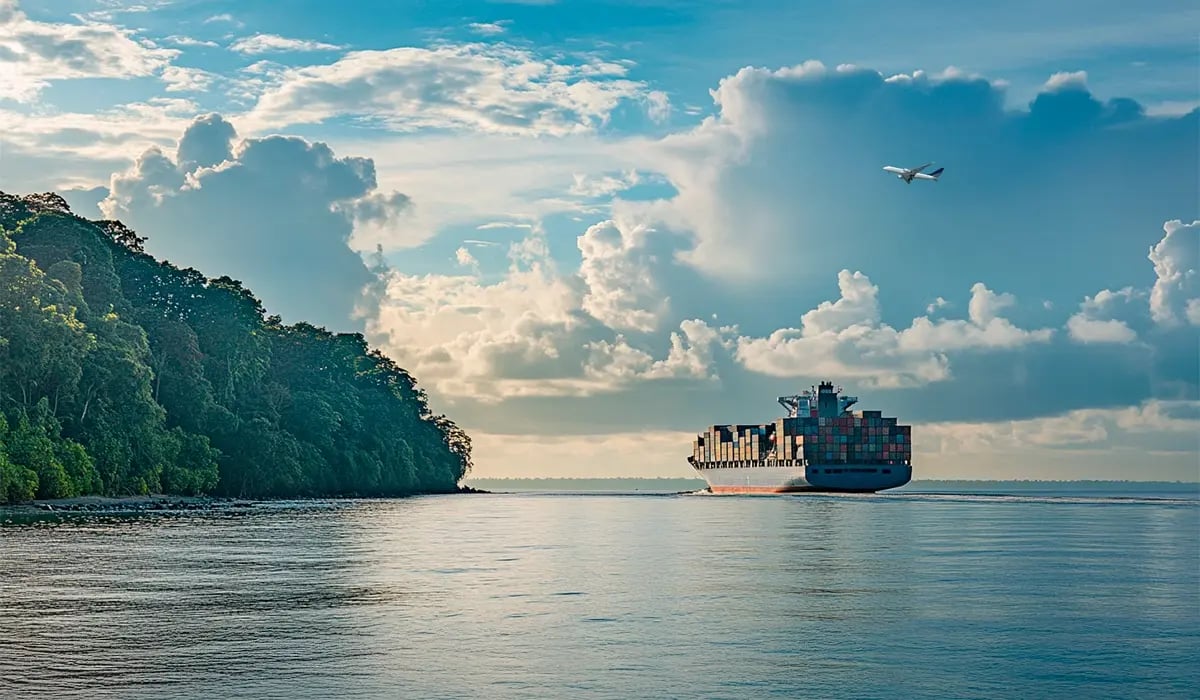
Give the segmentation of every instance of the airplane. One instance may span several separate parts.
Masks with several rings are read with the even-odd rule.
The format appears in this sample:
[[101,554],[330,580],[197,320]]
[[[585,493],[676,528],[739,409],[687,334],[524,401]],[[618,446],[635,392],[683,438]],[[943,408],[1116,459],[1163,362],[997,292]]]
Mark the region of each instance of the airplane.
[[920,172],[933,163],[931,162],[914,168],[906,169],[893,166],[884,166],[882,170],[897,174],[898,178],[903,180],[909,185],[914,178],[919,179],[937,181],[944,168],[940,168],[928,174]]

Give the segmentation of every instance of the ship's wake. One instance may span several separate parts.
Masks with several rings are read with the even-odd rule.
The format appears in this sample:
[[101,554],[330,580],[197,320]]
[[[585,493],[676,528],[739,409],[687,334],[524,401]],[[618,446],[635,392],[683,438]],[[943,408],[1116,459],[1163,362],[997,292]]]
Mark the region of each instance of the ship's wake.
[[1106,495],[1055,494],[968,493],[905,492],[872,494],[878,498],[892,500],[946,502],[1018,503],[1023,504],[1100,504],[1109,505],[1118,504],[1187,505],[1200,506],[1200,500],[1196,496],[1166,495],[1157,496],[1112,494]]
[[1150,496],[1113,494],[1109,495],[1055,494],[906,492],[885,492],[865,493],[818,491],[769,494],[718,494],[705,489],[692,491],[678,492],[678,496],[717,496],[723,498],[736,498],[743,496],[760,499],[819,500],[835,499],[843,500],[890,501],[941,503],[1001,503],[1024,504],[1081,505],[1163,505],[1200,506],[1200,495],[1186,495],[1166,494]]

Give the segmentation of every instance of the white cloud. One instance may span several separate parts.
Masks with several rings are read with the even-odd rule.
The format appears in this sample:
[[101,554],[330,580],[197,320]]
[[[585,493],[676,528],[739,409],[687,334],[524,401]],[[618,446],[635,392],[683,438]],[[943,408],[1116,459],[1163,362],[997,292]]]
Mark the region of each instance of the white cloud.
[[592,352],[584,371],[590,378],[607,380],[618,379],[627,384],[640,380],[665,379],[704,379],[714,381],[719,379],[714,368],[713,346],[727,347],[719,329],[714,329],[701,319],[689,319],[680,323],[680,332],[673,331],[670,336],[670,349],[665,360],[655,360],[649,352],[632,347],[623,335],[618,334],[613,342],[601,340],[590,343],[586,347]]
[[[1090,446],[1102,449],[1108,446],[1112,438],[1135,436],[1160,449],[1172,449],[1185,452],[1197,446],[1196,435],[1200,435],[1200,402],[1147,400],[1138,405],[1114,409],[1080,409],[1057,415],[1013,421],[931,424],[924,429],[937,440],[936,451],[948,454],[966,454],[984,452],[999,452],[1029,446],[1060,448]],[[1172,444],[1165,440],[1172,436],[1177,438]]]
[[474,33],[484,36],[494,36],[502,34],[506,31],[506,25],[512,22],[509,20],[501,20],[496,22],[482,23],[470,23],[467,28]]
[[[467,397],[487,404],[503,398],[541,396],[581,396],[605,387],[581,379],[581,358],[569,357],[564,363],[559,347],[578,325],[570,316],[569,290],[563,282],[532,271],[513,275],[497,285],[479,285],[473,277],[391,275],[378,318],[368,323],[368,337],[444,398]],[[532,294],[542,295],[537,303],[529,303]]]
[[353,233],[348,242],[349,247],[363,253],[399,243],[418,243],[424,234],[414,226],[413,203],[409,196],[393,190],[391,194],[376,193],[354,201],[348,211],[354,223]]
[[978,478],[1050,480],[1084,478],[1130,480],[1196,480],[1200,450],[1200,401],[1146,401],[1130,407],[1077,410],[1051,416],[1016,421],[937,423],[913,426],[914,478]]
[[569,194],[589,198],[610,197],[639,183],[640,175],[635,169],[628,172],[615,175],[604,174],[598,177],[591,177],[582,173],[574,173],[573,182],[568,190]]
[[[373,343],[382,346],[394,359],[421,378],[422,383],[448,395],[478,395],[481,399],[509,395],[552,395],[575,393],[570,358],[564,371],[560,349],[565,339],[583,326],[584,320],[572,312],[580,307],[580,290],[556,274],[553,264],[545,257],[541,232],[538,228],[523,243],[510,248],[511,266],[502,282],[486,285],[474,276],[414,275],[392,270],[386,274],[377,317],[367,320],[367,334]],[[575,376],[582,364],[579,357],[574,358]],[[514,376],[526,381],[512,381]]]
[[148,42],[136,39],[133,32],[110,24],[86,21],[76,24],[39,22],[30,19],[18,9],[15,0],[0,0],[0,98],[29,103],[54,81],[90,78],[129,78],[150,76],[168,65],[179,54],[178,50],[158,48]]
[[671,104],[668,96],[665,92],[658,90],[650,91],[646,96],[648,116],[655,122],[660,123],[665,122],[671,113]]
[[1103,320],[1090,319],[1080,314],[1074,314],[1068,321],[1068,330],[1071,338],[1084,343],[1129,343],[1136,339],[1136,333],[1126,324],[1122,321],[1113,319]]
[[521,229],[531,229],[532,225],[527,223],[505,222],[489,222],[476,226],[477,230],[510,229],[520,228]]
[[1056,91],[1064,89],[1086,89],[1088,76],[1086,71],[1076,71],[1072,72],[1056,72],[1045,82],[1044,89],[1048,91]]
[[1185,225],[1179,219],[1164,223],[1164,236],[1161,241],[1151,248],[1148,257],[1154,265],[1157,278],[1150,295],[1150,312],[1155,321],[1172,326],[1178,322],[1181,314],[1195,325],[1200,325],[1197,315],[1193,310],[1195,300],[1200,299],[1200,220]]
[[[415,204],[404,227],[396,230],[380,241],[386,250],[405,248],[428,241],[440,231],[460,224],[476,227],[525,226],[558,213],[580,212],[585,205],[579,201],[587,192],[609,187],[609,173],[631,173],[638,160],[638,142],[609,142],[592,135],[567,136],[559,139],[532,139],[509,135],[477,135],[409,136],[378,141],[330,139],[339,151],[371,153],[377,167],[380,188],[406,192]],[[579,173],[604,173],[598,180]],[[581,190],[570,191],[578,175]],[[625,177],[612,174],[614,180]]]
[[1007,293],[997,294],[988,289],[981,283],[977,283],[971,288],[972,295],[968,308],[969,319],[978,326],[985,326],[995,319],[999,311],[1015,304],[1015,297]]
[[[528,236],[510,246],[508,271],[498,282],[486,284],[477,276],[419,275],[390,270],[386,273],[377,316],[368,321],[367,336],[444,397],[468,397],[484,403],[519,397],[580,397],[613,392],[645,380],[711,379],[718,332],[699,320],[686,320],[670,336],[665,358],[657,360],[647,351],[634,347],[614,329],[654,330],[658,317],[640,307],[654,299],[653,290],[637,285],[654,283],[645,273],[642,244],[646,231],[624,229],[608,220],[589,228],[577,241],[584,261],[578,273],[561,273],[550,256],[543,229],[534,225]],[[455,253],[459,263],[473,268],[478,260],[462,247]]]
[[[987,267],[1020,248],[1030,269],[1051,256],[1013,238],[974,235],[985,222],[961,217],[955,203],[989,192],[1006,202],[1010,191],[987,188],[985,168],[973,167],[969,190],[891,188],[867,201],[862,190],[846,188],[848,170],[876,166],[877,150],[858,160],[831,158],[813,147],[830,121],[848,119],[820,102],[885,104],[877,109],[854,109],[864,141],[877,140],[882,126],[908,118],[885,103],[899,93],[859,95],[845,86],[870,82],[871,72],[804,66],[774,73],[743,72],[724,81],[717,93],[721,115],[665,140],[611,139],[569,131],[602,123],[606,110],[564,110],[572,85],[624,79],[624,67],[599,61],[572,67],[480,48],[443,47],[409,53],[366,52],[357,60],[299,69],[261,61],[250,72],[272,99],[259,102],[249,133],[282,126],[261,117],[294,101],[300,111],[376,118],[396,105],[419,113],[402,128],[449,125],[471,130],[466,135],[397,135],[379,141],[331,138],[336,151],[369,154],[378,168],[378,192],[406,192],[403,204],[377,193],[362,198],[360,206],[332,206],[353,219],[352,250],[405,249],[444,235],[441,264],[462,264],[461,275],[426,275],[390,270],[380,286],[380,311],[369,318],[368,334],[438,396],[484,402],[521,397],[575,397],[628,392],[612,399],[640,407],[620,418],[634,424],[645,417],[645,398],[672,380],[707,385],[721,366],[732,402],[747,401],[744,386],[767,385],[764,377],[824,374],[868,387],[970,386],[963,368],[984,360],[959,358],[954,353],[990,351],[999,366],[1009,360],[998,351],[1027,349],[1012,364],[1042,362],[1030,345],[1047,344],[1055,331],[1041,326],[1041,299],[1062,293],[1063,279],[1091,264],[1061,264],[1063,275],[1024,274],[1045,286],[1030,291],[993,278],[1021,265]],[[1200,305],[1181,283],[1179,251],[1160,243],[1161,306],[1200,323]],[[85,147],[116,154],[117,137],[141,145],[187,110],[181,100],[174,112],[158,104],[144,131],[132,112],[104,138],[84,140]],[[175,175],[150,153],[136,172],[147,207],[160,206],[163,194],[181,189]],[[804,213],[828,201],[841,212],[875,209],[892,228],[814,224]],[[46,122],[15,115],[18,139],[44,143],[50,128],[90,126],[87,115],[53,115]],[[939,292],[971,288],[965,319],[894,321],[882,313],[880,301],[903,318],[952,306]],[[667,200],[610,204],[603,200],[660,175],[680,194]],[[495,270],[494,250],[462,236],[473,227],[509,244],[515,228],[532,234],[511,249],[508,274]],[[820,304],[807,286],[815,273],[792,263],[820,258],[817,270],[841,270],[838,297]],[[924,115],[931,79],[920,74],[887,84],[913,90],[896,99]],[[1066,312],[1053,320],[1076,338],[1115,334],[1117,326],[1065,321]],[[547,252],[575,238],[581,266],[560,271]],[[996,247],[978,263],[953,257],[967,239]],[[553,223],[549,241],[539,226],[559,213],[582,215],[577,229]],[[847,80],[803,99],[777,89]],[[505,133],[484,133],[494,113],[520,115]],[[754,329],[746,334],[698,321],[712,313]],[[781,308],[798,308],[799,329],[769,330],[789,321],[771,316]],[[696,245],[677,258],[662,249],[672,236]],[[1107,290],[1081,304],[1089,322],[1113,321],[1092,308]],[[883,257],[920,249],[930,266]],[[380,80],[365,92],[345,93],[343,80]],[[571,404],[556,402],[555,426],[570,426]],[[955,221],[952,239],[935,237],[945,221]],[[977,94],[987,87],[964,83],[946,88]],[[1071,231],[1040,232],[1050,246]],[[1031,176],[1046,172],[1035,158],[1026,163]],[[644,104],[651,99],[640,84],[632,94]],[[971,283],[981,278],[1017,295]],[[782,275],[767,274],[781,260],[789,261]],[[1035,203],[1042,211],[1054,206],[1053,195]],[[962,121],[976,131],[970,104]],[[58,147],[70,154],[65,128]],[[984,124],[1008,118],[988,112]],[[1079,299],[1073,290],[1057,307]],[[841,255],[834,267],[821,255]],[[960,154],[954,169],[968,172]],[[955,273],[953,285],[937,275]]]
[[104,5],[106,9],[91,11],[82,15],[91,20],[107,22],[111,22],[118,16],[122,14],[138,14],[156,11],[171,4],[177,0],[143,0],[134,4],[129,4],[120,0],[97,0],[98,4]]
[[537,134],[561,135],[587,133],[606,123],[609,114],[621,100],[638,97],[645,85],[626,78],[626,67],[593,59],[576,64],[557,63],[519,48],[498,44],[465,44],[424,48],[408,47],[350,52],[333,64],[289,69],[280,74],[277,85],[268,88],[248,117],[257,125],[315,124],[336,116],[351,116],[405,132],[426,128],[468,130],[485,133],[530,135]]
[[935,300],[926,307],[927,314],[932,315],[936,310],[944,307],[950,304],[947,300],[940,296],[938,296]]
[[1185,115],[1197,109],[1200,109],[1200,100],[1169,100],[1146,105],[1146,114],[1150,116],[1169,117],[1176,117]]
[[196,68],[176,66],[168,66],[162,70],[162,79],[167,84],[166,92],[206,92],[218,77],[216,74]]
[[1103,290],[1094,297],[1086,297],[1080,306],[1080,311],[1070,317],[1067,323],[1068,333],[1072,339],[1082,343],[1130,343],[1137,339],[1137,334],[1124,320],[1100,317],[1110,312],[1110,307],[1120,299],[1128,302],[1136,295],[1132,287],[1126,287],[1118,291]]
[[241,38],[231,44],[228,48],[235,52],[247,55],[256,55],[265,53],[331,51],[343,49],[343,46],[313,40],[290,38],[272,34],[258,34]]
[[[147,102],[127,104],[90,113],[45,111],[34,117],[18,111],[0,109],[0,148],[4,149],[0,164],[0,184],[12,178],[5,187],[18,191],[34,191],[38,188],[92,187],[107,180],[113,171],[132,163],[134,156],[150,147],[170,148],[197,111],[197,105],[191,100],[175,98],[155,98]],[[23,158],[27,165],[17,167]]]
[[179,46],[192,47],[208,47],[215,48],[219,46],[216,42],[209,40],[203,40],[192,37],[181,35],[171,35],[164,38],[163,41]]
[[464,247],[459,247],[456,251],[456,260],[459,265],[471,269],[477,276],[480,272],[478,260],[474,257],[468,249]]
[[647,232],[645,227],[609,220],[589,227],[576,241],[583,258],[578,273],[589,289],[582,301],[582,309],[611,328],[646,332],[654,330],[669,310],[670,298],[662,293],[656,281],[654,271],[656,260],[645,248]]
[[[822,269],[870,265],[883,281],[885,264],[933,279],[950,278],[956,266],[938,269],[937,256],[917,253],[957,245],[956,238],[980,236],[989,244],[1033,251],[1037,229],[1015,211],[999,211],[951,233],[959,216],[984,203],[974,197],[1020,197],[1026,201],[1074,197],[1073,190],[1124,186],[1124,174],[1106,175],[1102,185],[1075,172],[1074,162],[1105,163],[1104,172],[1123,173],[1121,164],[1104,160],[1117,133],[1102,126],[1115,119],[1146,124],[1145,142],[1179,141],[1179,128],[1143,118],[1128,102],[1105,103],[1088,93],[1082,73],[1053,75],[1044,94],[1025,110],[1006,110],[1004,92],[996,83],[956,70],[895,76],[853,66],[830,67],[813,61],[773,70],[746,67],[725,78],[711,91],[718,113],[694,127],[646,145],[638,172],[662,172],[678,193],[664,199],[617,203],[616,212],[694,236],[696,244],[683,258],[714,280],[744,283],[765,277],[814,274]],[[924,162],[917,157],[946,163],[951,178],[935,185],[907,187],[879,174],[872,182],[867,174],[890,162]],[[989,279],[1029,295],[1029,286],[1015,287],[1016,278],[1035,279],[1045,274],[1074,275],[1049,272],[1049,257],[1032,255]],[[1038,174],[1041,189],[1018,181],[1003,181],[994,163],[1012,157],[1012,165]],[[1060,131],[1064,144],[1054,160],[1042,145]],[[1061,216],[1058,205],[1045,201],[1048,219]],[[954,119],[928,120],[928,113],[954,113]]]
[[363,294],[376,280],[361,256],[347,246],[354,228],[387,219],[406,206],[405,195],[378,190],[371,160],[352,156],[339,157],[325,144],[289,136],[238,139],[234,127],[216,114],[195,118],[180,139],[174,160],[159,148],[146,150],[129,170],[112,175],[108,197],[98,205],[105,217],[119,219],[148,236],[146,252],[182,267],[195,267],[211,277],[229,275],[244,282],[273,314],[279,314],[288,322],[304,320],[339,331],[353,329],[356,310],[372,313],[369,297],[364,304]]
[[971,288],[970,320],[943,320],[935,322],[924,316],[914,319],[910,327],[900,331],[880,322],[879,290],[865,274],[843,270],[838,275],[840,297],[835,301],[825,301],[801,316],[801,328],[782,328],[763,338],[738,337],[735,357],[750,371],[781,377],[824,375],[851,378],[866,386],[888,388],[911,387],[950,379],[950,365],[947,353],[954,351],[1012,349],[1029,344],[1049,341],[1054,329],[1022,330],[996,313],[1015,302],[1011,294],[997,294],[978,282]]

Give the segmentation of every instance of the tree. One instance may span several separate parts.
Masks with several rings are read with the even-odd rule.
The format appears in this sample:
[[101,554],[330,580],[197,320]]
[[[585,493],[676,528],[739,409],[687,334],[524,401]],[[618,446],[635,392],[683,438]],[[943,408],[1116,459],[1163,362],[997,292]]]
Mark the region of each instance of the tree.
[[111,495],[160,491],[190,495],[209,493],[243,496],[386,495],[453,491],[471,467],[471,438],[447,417],[430,413],[427,396],[411,375],[358,334],[334,333],[307,323],[282,324],[241,281],[222,276],[211,280],[196,270],[161,262],[144,252],[145,239],[116,221],[91,222],[71,214],[62,198],[52,194],[17,197],[0,193],[0,501],[100,492]]

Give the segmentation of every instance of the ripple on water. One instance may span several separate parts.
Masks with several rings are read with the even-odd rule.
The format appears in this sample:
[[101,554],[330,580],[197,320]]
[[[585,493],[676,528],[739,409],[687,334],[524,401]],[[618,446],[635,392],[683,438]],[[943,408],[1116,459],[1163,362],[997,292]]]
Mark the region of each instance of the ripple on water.
[[102,698],[553,697],[1186,697],[1200,682],[1200,507],[1196,502],[923,494],[854,498],[721,498],[507,494],[319,504],[277,504],[250,512],[118,517],[83,514],[0,526],[0,673],[6,697]]

